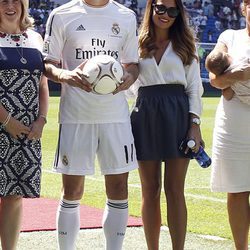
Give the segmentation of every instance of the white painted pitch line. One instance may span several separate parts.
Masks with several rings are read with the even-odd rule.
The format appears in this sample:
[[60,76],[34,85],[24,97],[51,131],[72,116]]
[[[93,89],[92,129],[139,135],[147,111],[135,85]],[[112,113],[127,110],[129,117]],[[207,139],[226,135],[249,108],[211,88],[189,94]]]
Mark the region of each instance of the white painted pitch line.
[[[215,202],[226,203],[226,201],[225,199],[221,199],[212,197],[208,197],[203,195],[197,195],[186,193],[185,195],[186,197],[190,197],[196,199],[211,201]],[[86,179],[88,179],[96,181],[102,182],[104,181],[91,176],[86,176]],[[141,188],[140,184],[128,184],[129,187],[137,188]],[[43,170],[43,172],[53,174],[58,174],[54,172],[55,171],[49,170]],[[199,187],[195,187],[191,188],[188,188],[185,190],[190,189],[197,188]],[[206,187],[202,187],[203,189]],[[165,190],[161,191],[164,192],[164,191]],[[208,188],[207,186],[206,188]]]
[[[202,239],[206,239],[214,241],[224,241],[229,240],[218,236],[207,235],[195,234],[196,236],[202,238]],[[169,232],[169,228],[166,226],[161,226],[161,230],[164,231],[165,231]]]

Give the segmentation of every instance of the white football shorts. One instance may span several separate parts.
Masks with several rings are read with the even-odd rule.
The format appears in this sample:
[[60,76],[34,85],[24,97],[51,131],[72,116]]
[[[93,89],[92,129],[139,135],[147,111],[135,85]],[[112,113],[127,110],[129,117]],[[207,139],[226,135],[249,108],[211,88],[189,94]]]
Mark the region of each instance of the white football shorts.
[[97,155],[101,171],[101,174],[105,175],[126,173],[134,169],[138,168],[134,143],[134,139],[132,134],[130,121],[127,123],[115,123],[93,124],[60,124],[59,135],[57,150],[55,157],[54,168],[55,172],[71,175],[93,175],[95,172],[95,157]]

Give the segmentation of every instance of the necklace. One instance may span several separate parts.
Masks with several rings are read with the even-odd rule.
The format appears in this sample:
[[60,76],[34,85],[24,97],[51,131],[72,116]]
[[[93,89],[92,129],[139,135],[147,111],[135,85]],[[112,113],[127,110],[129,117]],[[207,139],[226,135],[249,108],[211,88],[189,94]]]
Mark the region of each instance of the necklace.
[[23,47],[19,48],[21,49],[21,53],[17,47],[16,48],[16,49],[20,57],[20,62],[23,64],[27,64],[27,60],[28,59],[24,58],[23,53]]
[[[27,64],[27,60],[23,55],[23,39],[20,44],[19,46],[17,43],[16,47],[15,47],[20,57],[20,62],[23,64]],[[20,52],[19,50],[18,46],[19,48],[20,46]]]

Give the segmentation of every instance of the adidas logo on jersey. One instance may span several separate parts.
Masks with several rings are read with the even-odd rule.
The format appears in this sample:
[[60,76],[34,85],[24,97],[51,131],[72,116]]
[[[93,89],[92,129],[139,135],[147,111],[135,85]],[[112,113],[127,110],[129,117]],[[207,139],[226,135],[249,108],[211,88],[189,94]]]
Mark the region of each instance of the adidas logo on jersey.
[[75,30],[77,31],[81,31],[86,30],[82,24]]

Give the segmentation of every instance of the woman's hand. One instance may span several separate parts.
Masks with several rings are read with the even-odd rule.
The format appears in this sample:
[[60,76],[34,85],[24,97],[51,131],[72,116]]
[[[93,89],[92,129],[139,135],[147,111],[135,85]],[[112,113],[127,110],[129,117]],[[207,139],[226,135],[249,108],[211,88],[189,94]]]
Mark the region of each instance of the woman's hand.
[[16,139],[17,139],[23,136],[24,134],[27,135],[30,133],[31,129],[23,124],[19,121],[12,117],[11,117],[8,123],[5,127],[6,131],[13,137]]
[[189,140],[193,140],[195,141],[195,145],[192,149],[192,151],[196,153],[197,152],[198,152],[200,145],[205,146],[204,141],[203,141],[201,136],[200,125],[194,124],[196,123],[191,123],[190,127],[188,131],[187,137],[187,141]]
[[28,139],[31,140],[36,140],[41,138],[42,136],[43,128],[46,122],[45,122],[44,118],[40,117],[38,117],[38,119],[31,124],[30,129],[30,133],[28,135]]

